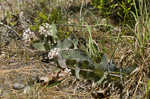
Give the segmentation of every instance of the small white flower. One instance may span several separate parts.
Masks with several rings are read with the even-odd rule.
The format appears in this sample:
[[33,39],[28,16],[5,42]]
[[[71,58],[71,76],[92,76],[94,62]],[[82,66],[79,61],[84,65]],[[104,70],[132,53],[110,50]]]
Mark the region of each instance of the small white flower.
[[48,58],[51,59],[52,59],[58,56],[60,49],[59,48],[55,48],[51,50],[48,54]]
[[64,72],[67,73],[71,74],[71,69],[65,68]]
[[23,39],[26,43],[31,41],[32,39],[36,37],[35,33],[30,30],[30,28],[29,28],[25,30],[24,31],[22,37]]
[[40,35],[44,35],[45,37],[50,36],[52,36],[53,30],[52,31],[52,26],[50,24],[46,23],[45,23],[41,26],[39,26],[39,31]]

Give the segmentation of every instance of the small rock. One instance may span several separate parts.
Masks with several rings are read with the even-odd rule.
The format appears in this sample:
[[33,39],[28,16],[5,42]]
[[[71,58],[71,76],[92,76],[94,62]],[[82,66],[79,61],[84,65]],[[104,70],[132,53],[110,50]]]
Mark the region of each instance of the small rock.
[[49,78],[45,76],[41,76],[43,77],[39,77],[38,82],[41,83],[47,83],[49,80]]
[[25,87],[24,84],[16,83],[13,85],[13,89],[18,90],[23,89]]

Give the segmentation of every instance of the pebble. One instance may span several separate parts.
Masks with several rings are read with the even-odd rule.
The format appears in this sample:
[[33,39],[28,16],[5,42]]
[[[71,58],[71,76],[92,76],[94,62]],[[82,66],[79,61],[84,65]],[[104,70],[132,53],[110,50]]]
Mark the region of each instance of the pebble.
[[39,82],[41,83],[45,83],[49,81],[49,78],[45,76],[43,76],[39,78]]
[[16,83],[14,84],[13,85],[13,89],[18,90],[23,89],[25,87],[24,84]]

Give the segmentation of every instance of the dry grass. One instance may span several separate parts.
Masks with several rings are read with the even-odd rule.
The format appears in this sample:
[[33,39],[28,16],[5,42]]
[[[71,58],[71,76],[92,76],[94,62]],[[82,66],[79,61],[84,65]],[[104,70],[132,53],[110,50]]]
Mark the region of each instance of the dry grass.
[[[149,73],[150,58],[149,51],[150,53],[149,42],[147,36],[149,32],[148,25],[149,27],[149,23],[143,22],[144,26],[140,28],[139,21],[140,23],[139,17],[137,17],[137,23],[135,28],[128,31],[122,31],[125,29],[119,30],[122,28],[127,28],[125,27],[120,27],[115,24],[111,24],[111,22],[105,18],[101,18],[98,14],[91,10],[82,8],[82,2],[78,2],[76,6],[80,8],[78,11],[73,13],[73,15],[68,14],[68,18],[72,25],[68,24],[62,25],[57,24],[58,27],[63,28],[64,32],[72,32],[79,37],[83,37],[89,39],[89,32],[86,24],[85,23],[89,24],[91,33],[93,39],[96,43],[100,53],[105,53],[110,59],[115,49],[116,51],[114,54],[113,59],[115,63],[118,67],[126,67],[135,66],[138,68],[130,74],[123,78],[123,82],[119,81],[113,81],[109,79],[109,78],[105,80],[103,84],[98,86],[93,86],[94,83],[85,79],[76,80],[74,76],[68,76],[57,84],[51,87],[51,84],[48,86],[37,83],[32,85],[31,93],[25,95],[22,90],[17,91],[12,89],[13,82],[21,81],[25,84],[29,83],[33,76],[47,76],[51,78],[53,72],[57,71],[58,68],[56,66],[49,63],[45,63],[41,62],[41,58],[36,53],[32,52],[32,49],[22,46],[23,42],[19,41],[13,40],[6,46],[0,46],[0,73],[1,71],[0,78],[1,78],[0,82],[0,86],[2,86],[3,94],[2,98],[9,99],[7,98],[21,99],[19,98],[27,99],[31,99],[35,98],[46,99],[48,98],[53,99],[63,99],[61,98],[68,99],[72,98],[75,99],[90,99],[103,97],[112,99],[121,98],[125,99],[128,98],[137,98],[141,99],[149,97],[149,88],[148,84],[150,71]],[[9,15],[6,11],[10,11],[14,14],[19,13],[19,11],[23,9],[27,9],[25,4],[21,9],[16,0],[10,0],[9,2],[3,1],[0,2],[1,6],[0,14],[1,18],[3,18]],[[69,3],[67,7],[62,9],[70,9],[66,11],[71,11],[71,6],[72,8],[73,3]],[[37,1],[32,0],[36,5]],[[140,33],[143,33],[140,39]],[[90,3],[90,0],[86,1]]]

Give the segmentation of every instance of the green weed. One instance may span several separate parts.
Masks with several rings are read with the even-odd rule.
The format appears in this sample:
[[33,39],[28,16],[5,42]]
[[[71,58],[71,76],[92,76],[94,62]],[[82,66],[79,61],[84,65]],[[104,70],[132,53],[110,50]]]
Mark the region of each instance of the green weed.
[[131,12],[134,17],[134,18],[136,22],[134,30],[132,28],[132,31],[134,31],[136,38],[137,48],[141,50],[138,50],[142,53],[144,53],[144,50],[147,46],[150,41],[150,33],[149,35],[150,29],[149,30],[150,24],[150,20],[148,11],[147,7],[146,2],[142,1],[144,0],[139,1],[139,5],[138,9],[139,8],[138,10],[137,7],[135,3],[135,0],[134,1],[134,5],[136,12],[136,13]]

